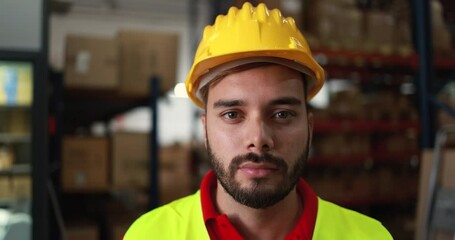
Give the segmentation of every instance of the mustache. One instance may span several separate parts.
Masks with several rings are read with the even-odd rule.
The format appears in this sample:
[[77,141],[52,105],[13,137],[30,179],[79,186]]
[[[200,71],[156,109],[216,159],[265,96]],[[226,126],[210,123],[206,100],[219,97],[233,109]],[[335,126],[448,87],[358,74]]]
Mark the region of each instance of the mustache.
[[231,162],[230,167],[231,169],[235,169],[239,167],[242,163],[246,162],[263,163],[269,163],[274,165],[278,168],[287,170],[288,166],[283,158],[275,156],[269,153],[265,153],[260,155],[255,153],[246,153],[248,154],[239,155],[233,158]]

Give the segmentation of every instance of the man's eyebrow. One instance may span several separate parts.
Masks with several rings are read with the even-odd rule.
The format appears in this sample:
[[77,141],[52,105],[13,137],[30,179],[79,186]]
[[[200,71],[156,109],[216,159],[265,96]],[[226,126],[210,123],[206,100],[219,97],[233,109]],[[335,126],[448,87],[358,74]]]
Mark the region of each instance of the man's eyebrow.
[[270,102],[270,105],[301,105],[302,103],[303,102],[299,99],[294,97],[283,97],[281,98],[275,99]]
[[242,106],[245,105],[245,102],[241,100],[218,100],[213,104],[213,108],[230,107],[238,106]]

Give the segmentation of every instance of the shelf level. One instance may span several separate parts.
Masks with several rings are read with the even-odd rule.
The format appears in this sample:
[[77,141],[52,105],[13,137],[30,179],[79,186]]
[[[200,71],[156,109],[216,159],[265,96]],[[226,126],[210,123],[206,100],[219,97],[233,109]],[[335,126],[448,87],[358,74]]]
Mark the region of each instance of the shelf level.
[[87,126],[96,121],[107,121],[113,118],[118,114],[123,113],[136,107],[141,107],[148,106],[150,100],[146,97],[132,96],[124,96],[115,91],[102,90],[104,91],[96,90],[66,89],[64,91],[64,96],[60,103],[60,104],[64,106],[62,114],[63,118],[63,128],[65,133],[72,132],[79,127],[83,126]]
[[27,175],[31,174],[31,165],[29,164],[14,164],[10,169],[6,169],[0,170],[0,176],[21,175]]
[[376,205],[388,205],[392,204],[395,205],[404,204],[415,201],[415,197],[413,196],[402,197],[398,198],[393,195],[389,195],[391,196],[372,197],[364,198],[342,199],[338,199],[330,200],[337,204],[342,206],[349,207],[360,207]]
[[[342,65],[352,65],[357,66],[372,65],[378,67],[385,66],[404,67],[415,70],[419,68],[419,58],[417,54],[413,53],[408,55],[390,54],[389,55],[378,53],[369,53],[361,51],[320,49],[315,49],[311,52],[316,59],[323,59],[323,61],[327,61],[329,64],[334,61]],[[455,57],[435,56],[433,63],[434,66],[439,69],[455,69]]]
[[399,66],[414,69],[418,68],[418,57],[416,54],[412,54],[404,56],[403,55],[393,54],[387,55],[379,53],[369,53],[361,51],[340,50],[320,49],[316,49],[312,51],[312,52],[316,59],[323,59],[327,60],[329,64],[333,61],[340,62],[346,65],[355,65],[360,66],[364,65],[387,66]]
[[314,126],[314,132],[317,133],[342,132],[357,132],[361,133],[380,132],[396,132],[409,130],[420,131],[420,121],[399,121],[395,122],[383,121],[354,120],[343,120],[339,121],[331,120],[326,121],[315,121]]
[[29,105],[0,105],[0,111],[7,111],[19,109],[28,110],[32,109],[31,108],[31,106]]
[[309,164],[315,166],[333,165],[350,164],[362,164],[370,161],[384,163],[400,163],[411,161],[415,156],[419,156],[420,153],[417,151],[403,151],[405,152],[393,153],[388,153],[380,152],[376,153],[374,152],[367,154],[361,154],[340,156],[336,155],[330,156],[314,156],[310,158]]
[[31,139],[30,135],[26,134],[14,134],[0,133],[0,145],[1,143],[5,144],[20,143],[28,143],[32,140]]

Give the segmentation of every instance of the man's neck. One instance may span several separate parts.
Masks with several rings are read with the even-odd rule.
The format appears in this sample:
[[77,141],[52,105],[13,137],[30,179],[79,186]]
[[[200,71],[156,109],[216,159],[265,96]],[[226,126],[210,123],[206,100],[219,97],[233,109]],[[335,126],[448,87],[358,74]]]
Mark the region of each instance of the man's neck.
[[292,231],[299,221],[303,209],[302,205],[302,201],[295,188],[282,200],[274,205],[264,209],[255,209],[241,204],[234,200],[229,194],[225,192],[222,186],[218,183],[214,198],[212,199],[216,199],[216,207],[221,214],[226,214],[239,233],[247,239],[284,239],[288,233]]

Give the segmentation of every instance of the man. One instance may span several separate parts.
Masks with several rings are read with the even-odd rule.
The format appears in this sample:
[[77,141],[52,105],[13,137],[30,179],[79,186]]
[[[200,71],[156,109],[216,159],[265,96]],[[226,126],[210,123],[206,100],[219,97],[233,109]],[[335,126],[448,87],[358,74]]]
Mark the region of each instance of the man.
[[199,192],[156,209],[144,215],[132,225],[125,236],[125,240],[158,239],[352,239],[392,239],[388,231],[376,220],[319,199],[301,177],[307,158],[312,135],[313,117],[307,110],[306,102],[318,92],[324,81],[324,71],[314,60],[305,40],[291,18],[284,19],[278,10],[268,10],[264,4],[259,4],[256,8],[247,2],[241,9],[231,8],[226,16],[219,16],[214,25],[206,28],[186,82],[188,94],[194,102],[206,111],[201,118],[205,133],[205,143],[213,169],[203,179]]

